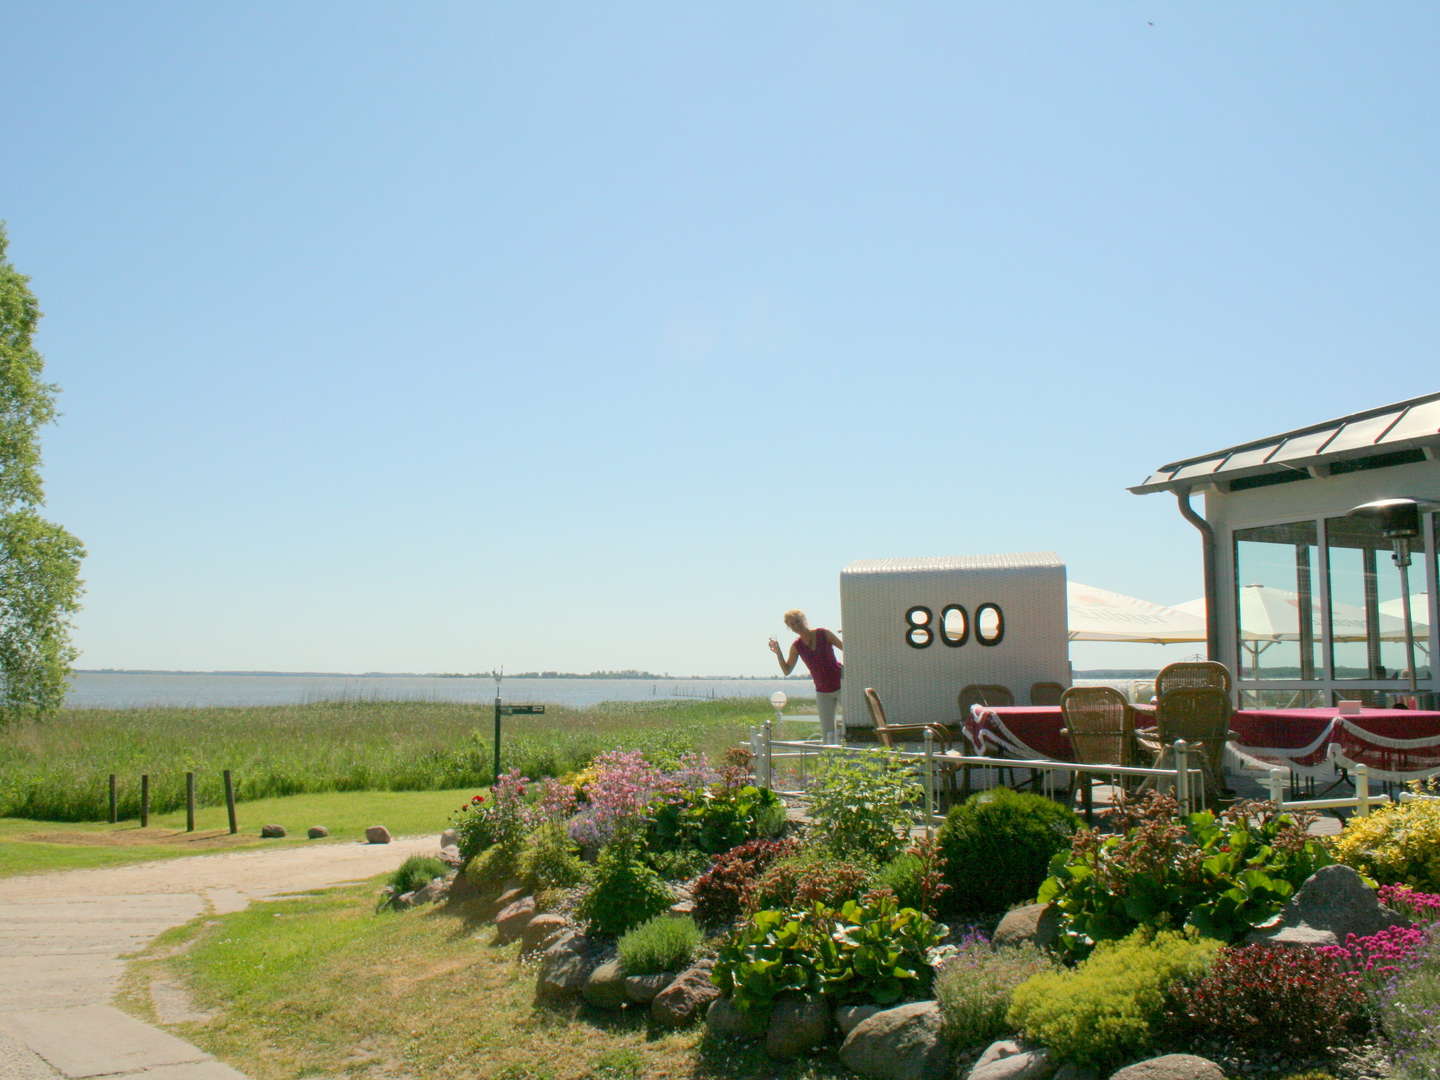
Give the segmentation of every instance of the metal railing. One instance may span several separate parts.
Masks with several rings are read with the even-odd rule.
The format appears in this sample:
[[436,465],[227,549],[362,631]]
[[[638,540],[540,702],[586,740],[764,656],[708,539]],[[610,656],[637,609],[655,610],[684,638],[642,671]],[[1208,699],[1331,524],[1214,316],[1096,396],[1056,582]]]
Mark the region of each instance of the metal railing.
[[1333,799],[1285,800],[1284,791],[1289,781],[1287,771],[1281,767],[1269,770],[1263,784],[1269,793],[1270,799],[1282,810],[1302,810],[1353,809],[1358,816],[1367,815],[1372,806],[1388,804],[1390,800],[1384,793],[1371,795],[1369,768],[1363,764],[1353,767],[1354,789],[1355,794],[1351,797]]
[[[800,759],[802,771],[808,758],[830,755],[885,755],[894,760],[913,762],[925,789],[925,811],[923,823],[927,833],[944,819],[935,812],[938,802],[937,780],[941,773],[988,767],[999,769],[1028,769],[1043,773],[1059,772],[1145,778],[1158,785],[1162,780],[1173,783],[1177,802],[1187,812],[1193,809],[1203,770],[1187,763],[1192,752],[1185,740],[1176,740],[1173,746],[1174,768],[1144,767],[1057,761],[1052,759],[1019,759],[935,752],[933,735],[927,730],[921,751],[909,751],[877,746],[835,745],[804,741],[777,740],[773,736],[773,721],[768,721],[752,731],[750,742],[757,782],[763,787],[774,790],[775,771],[774,764],[777,760]],[[777,794],[803,798],[805,791],[777,791]]]

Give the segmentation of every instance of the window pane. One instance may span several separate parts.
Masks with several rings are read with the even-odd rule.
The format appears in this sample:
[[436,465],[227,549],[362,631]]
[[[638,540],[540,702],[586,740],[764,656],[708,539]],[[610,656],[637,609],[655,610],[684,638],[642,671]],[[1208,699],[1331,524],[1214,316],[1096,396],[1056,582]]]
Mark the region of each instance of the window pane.
[[[1393,560],[1393,542],[1384,537],[1379,523],[1370,519],[1346,517],[1327,520],[1327,543],[1330,565],[1330,603],[1332,626],[1332,659],[1336,679],[1409,679],[1401,572]],[[1418,678],[1428,677],[1430,663],[1423,647],[1428,638],[1428,603],[1422,559],[1410,568],[1411,624],[1417,643],[1415,655]]]
[[1237,595],[1236,609],[1240,646],[1240,678],[1315,679],[1320,622],[1316,602],[1319,566],[1316,522],[1311,521],[1236,531],[1235,535]]

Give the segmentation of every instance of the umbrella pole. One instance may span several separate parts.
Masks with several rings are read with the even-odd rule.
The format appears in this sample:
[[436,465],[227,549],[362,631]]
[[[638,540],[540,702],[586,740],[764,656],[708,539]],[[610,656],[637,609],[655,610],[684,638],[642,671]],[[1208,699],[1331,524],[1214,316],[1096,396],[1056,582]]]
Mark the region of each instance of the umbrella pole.
[[1407,670],[1409,678],[1409,689],[1412,696],[1417,695],[1417,685],[1415,655],[1415,649],[1409,579],[1410,554],[1407,539],[1397,537],[1394,541],[1395,548],[1393,558],[1400,571],[1402,604],[1407,655]]

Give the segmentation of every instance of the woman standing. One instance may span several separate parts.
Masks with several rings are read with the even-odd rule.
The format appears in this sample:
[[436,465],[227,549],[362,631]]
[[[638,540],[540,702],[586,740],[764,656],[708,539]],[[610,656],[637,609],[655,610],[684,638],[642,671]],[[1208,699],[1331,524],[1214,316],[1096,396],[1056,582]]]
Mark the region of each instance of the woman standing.
[[797,609],[784,613],[785,626],[798,635],[786,656],[775,638],[769,638],[769,647],[778,660],[783,674],[790,675],[798,660],[803,660],[814,682],[823,743],[833,744],[837,741],[835,719],[843,668],[834,651],[844,649],[839,635],[826,628],[811,629],[803,612]]

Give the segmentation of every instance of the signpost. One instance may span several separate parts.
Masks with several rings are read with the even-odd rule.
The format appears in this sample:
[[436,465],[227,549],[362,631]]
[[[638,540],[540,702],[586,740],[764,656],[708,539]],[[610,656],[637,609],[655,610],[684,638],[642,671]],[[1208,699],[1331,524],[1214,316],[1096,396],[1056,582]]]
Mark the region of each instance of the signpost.
[[502,716],[513,715],[531,715],[542,714],[546,711],[544,705],[506,705],[501,702],[500,686],[503,674],[500,670],[493,673],[496,683],[496,695],[494,703],[494,742],[493,781],[499,781],[501,765],[501,744]]

